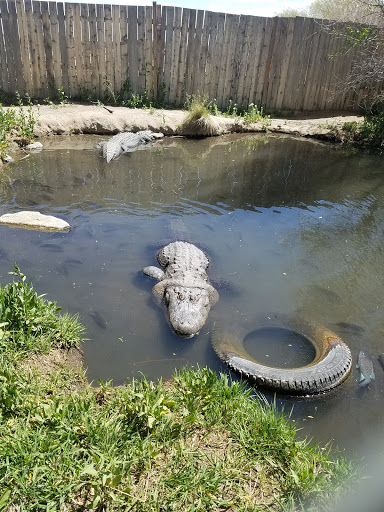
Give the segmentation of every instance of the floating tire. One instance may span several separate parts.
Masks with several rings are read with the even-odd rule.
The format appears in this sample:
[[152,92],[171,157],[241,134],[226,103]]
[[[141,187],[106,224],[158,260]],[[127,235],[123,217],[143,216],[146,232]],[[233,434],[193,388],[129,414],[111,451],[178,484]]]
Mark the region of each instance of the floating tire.
[[[230,368],[256,385],[285,393],[299,395],[307,395],[320,393],[328,391],[341,384],[348,376],[352,367],[352,357],[349,347],[334,333],[325,328],[301,320],[282,317],[258,319],[256,329],[275,328],[284,328],[305,337],[314,347],[316,354],[314,360],[306,366],[298,368],[277,368],[264,365],[251,357],[246,351],[243,343],[247,334],[255,331],[254,325],[251,331],[245,326],[235,331],[233,327],[227,329],[219,325],[215,324],[212,335],[212,343],[217,354]],[[244,322],[247,326],[248,322],[246,318]]]

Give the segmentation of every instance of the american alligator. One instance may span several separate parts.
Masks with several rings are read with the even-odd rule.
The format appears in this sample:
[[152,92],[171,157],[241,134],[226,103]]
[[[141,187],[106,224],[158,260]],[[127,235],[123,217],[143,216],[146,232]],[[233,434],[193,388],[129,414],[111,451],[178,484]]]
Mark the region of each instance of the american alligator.
[[134,151],[138,146],[150,143],[157,139],[164,137],[163,133],[157,133],[146,130],[144,131],[140,131],[136,133],[128,132],[119,133],[112,137],[107,141],[98,143],[97,147],[102,148],[103,154],[103,158],[105,158],[107,162],[118,158],[121,154]]
[[336,334],[322,327],[314,325],[303,320],[282,317],[274,320],[268,317],[258,322],[258,328],[271,327],[284,327],[305,337],[313,344],[316,351],[315,359],[309,365],[299,368],[277,368],[264,365],[252,358],[245,350],[243,346],[243,340],[249,329],[232,327],[226,328],[219,325],[214,326],[212,337],[213,347],[221,359],[233,370],[258,385],[264,387],[289,394],[306,395],[324,392],[330,390],[343,382],[350,373],[352,366],[352,360],[351,353],[347,345],[340,340]]
[[170,324],[175,333],[182,337],[192,337],[198,333],[205,323],[210,309],[217,301],[219,297],[218,292],[209,282],[206,270],[209,264],[208,258],[204,252],[191,243],[180,241],[175,241],[162,248],[157,255],[157,259],[162,268],[151,266],[146,267],[142,270],[146,275],[159,281],[152,289],[154,296],[159,304],[164,296]]

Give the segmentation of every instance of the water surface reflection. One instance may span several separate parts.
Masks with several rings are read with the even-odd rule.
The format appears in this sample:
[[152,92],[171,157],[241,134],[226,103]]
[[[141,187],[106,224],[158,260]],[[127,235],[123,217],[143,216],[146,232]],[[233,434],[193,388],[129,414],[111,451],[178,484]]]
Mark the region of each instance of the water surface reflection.
[[[8,282],[14,260],[34,282],[36,289],[72,312],[79,312],[91,340],[85,347],[89,380],[113,379],[116,384],[143,374],[152,379],[169,378],[175,368],[189,364],[227,371],[211,349],[210,334],[213,322],[225,318],[240,324],[245,315],[273,312],[302,316],[330,327],[350,345],[355,360],[361,348],[376,356],[383,351],[383,314],[384,292],[382,235],[384,226],[384,182],[381,156],[367,153],[347,153],[340,148],[311,141],[277,136],[237,135],[197,141],[168,138],[155,146],[125,156],[107,165],[94,146],[99,137],[75,137],[72,147],[61,143],[67,139],[47,141],[45,150],[3,170],[0,179],[1,213],[33,208],[63,218],[73,226],[68,234],[46,233],[0,227],[0,274],[2,283]],[[153,302],[150,292],[154,282],[140,273],[142,266],[154,264],[157,247],[176,236],[173,219],[180,219],[191,240],[205,249],[211,258],[210,276],[219,288],[220,298],[201,334],[192,340],[180,340],[170,330],[163,313]],[[331,394],[313,399],[285,399],[281,402],[289,409],[294,404],[293,418],[318,440],[336,439],[342,447],[354,447],[368,438],[382,421],[384,373],[376,363],[377,381],[364,391],[358,388],[356,371],[345,386]],[[267,357],[265,344],[261,343],[254,350]],[[285,354],[294,361],[298,354]],[[290,343],[293,352],[300,346]]]

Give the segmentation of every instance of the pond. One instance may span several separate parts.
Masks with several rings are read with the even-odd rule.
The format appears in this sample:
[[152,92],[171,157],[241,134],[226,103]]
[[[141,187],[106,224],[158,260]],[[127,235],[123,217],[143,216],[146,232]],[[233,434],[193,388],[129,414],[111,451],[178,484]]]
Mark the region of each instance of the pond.
[[[384,373],[376,358],[384,349],[384,245],[384,172],[382,155],[346,150],[339,146],[291,137],[254,134],[195,140],[168,137],[156,145],[121,157],[108,165],[94,146],[103,137],[87,136],[55,138],[45,141],[45,150],[2,169],[0,177],[0,214],[26,208],[61,217],[73,227],[69,233],[47,233],[0,226],[0,283],[7,283],[15,261],[39,291],[71,313],[78,313],[86,328],[85,360],[89,381],[110,380],[119,385],[129,378],[169,379],[175,369],[188,365],[208,366],[215,370],[229,372],[212,350],[210,335],[214,321],[241,322],[244,316],[262,313],[297,315],[330,328],[350,346],[354,360],[352,375],[345,385],[330,393],[310,399],[278,397],[278,404],[289,410],[304,432],[318,442],[334,439],[339,448],[354,452],[373,437],[382,422],[384,402]],[[206,251],[211,261],[209,274],[221,296],[198,337],[183,340],[171,332],[163,310],[156,305],[150,292],[155,282],[141,273],[142,267],[156,264],[156,253],[163,243],[185,236]],[[262,332],[246,339],[247,349],[265,362],[298,366],[311,361],[311,346],[280,331],[273,344],[266,344]],[[367,388],[359,388],[355,359],[362,348],[374,357],[376,380]]]

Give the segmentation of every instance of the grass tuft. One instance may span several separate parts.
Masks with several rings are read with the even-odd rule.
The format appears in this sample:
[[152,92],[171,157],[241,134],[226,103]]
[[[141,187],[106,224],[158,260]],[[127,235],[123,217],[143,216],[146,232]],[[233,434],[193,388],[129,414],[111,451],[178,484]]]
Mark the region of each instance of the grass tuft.
[[78,320],[77,316],[59,315],[60,309],[55,302],[45,300],[43,295],[38,295],[34,290],[31,282],[27,282],[26,277],[15,263],[14,271],[9,273],[16,278],[12,283],[0,288],[0,351],[4,354],[20,355],[32,352],[46,352],[54,347],[69,348],[76,346],[80,343],[83,329]]
[[202,137],[218,135],[218,131],[214,119],[210,116],[208,98],[199,94],[193,96],[189,96],[186,103],[188,113],[181,126],[181,134],[191,137]]

